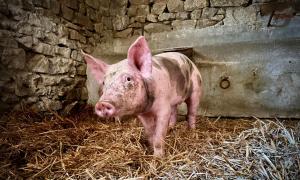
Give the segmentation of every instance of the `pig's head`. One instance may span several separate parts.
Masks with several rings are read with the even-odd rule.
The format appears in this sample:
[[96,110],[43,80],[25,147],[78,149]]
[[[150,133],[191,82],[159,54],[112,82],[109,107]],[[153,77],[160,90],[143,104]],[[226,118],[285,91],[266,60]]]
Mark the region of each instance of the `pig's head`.
[[83,53],[86,62],[91,72],[99,84],[103,84],[102,94],[95,106],[95,113],[101,117],[112,117],[135,114],[143,112],[152,104],[153,99],[149,90],[149,82],[151,81],[152,67],[151,52],[145,39],[142,35],[130,46],[126,59],[115,64],[109,65],[102,61],[93,57],[93,56]]

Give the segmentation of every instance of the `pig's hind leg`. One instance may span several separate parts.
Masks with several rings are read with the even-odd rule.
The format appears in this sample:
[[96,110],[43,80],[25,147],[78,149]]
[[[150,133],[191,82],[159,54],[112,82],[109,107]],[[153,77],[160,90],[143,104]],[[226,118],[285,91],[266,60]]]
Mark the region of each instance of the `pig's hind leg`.
[[169,128],[171,129],[175,127],[177,116],[177,105],[176,105],[172,107],[171,114],[169,122]]
[[[193,86],[193,89],[191,94],[190,97],[187,98],[185,102],[186,102],[188,111],[187,118],[189,128],[194,129],[195,129],[196,125],[196,119],[198,107],[200,102],[201,93],[201,84],[197,85],[199,86]],[[196,82],[197,84],[200,82]]]

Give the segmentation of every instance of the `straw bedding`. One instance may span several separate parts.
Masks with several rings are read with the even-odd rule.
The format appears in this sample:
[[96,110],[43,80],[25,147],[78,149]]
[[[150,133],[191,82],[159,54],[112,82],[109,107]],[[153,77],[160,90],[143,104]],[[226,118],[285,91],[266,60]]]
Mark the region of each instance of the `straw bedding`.
[[0,123],[0,178],[18,179],[22,178],[79,179],[125,179],[129,178],[142,179],[152,178],[179,179],[213,179],[217,178],[232,179],[300,179],[300,153],[299,148],[300,124],[297,120],[291,121],[274,119],[270,120],[262,120],[254,117],[246,119],[230,119],[199,117],[196,130],[192,131],[186,128],[186,121],[179,121],[174,129],[169,131],[166,141],[166,158],[158,159],[151,156],[152,152],[145,139],[142,126],[135,117],[120,121],[110,120],[103,120],[96,117],[90,108],[67,117],[62,117],[56,114],[52,116],[46,116],[30,112],[13,113],[2,116]]

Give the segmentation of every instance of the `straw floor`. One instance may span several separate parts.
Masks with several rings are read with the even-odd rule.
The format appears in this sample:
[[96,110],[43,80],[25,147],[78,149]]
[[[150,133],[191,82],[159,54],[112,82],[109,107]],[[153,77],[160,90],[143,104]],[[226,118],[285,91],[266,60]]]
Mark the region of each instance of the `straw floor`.
[[179,121],[174,129],[169,131],[166,141],[166,157],[162,159],[154,158],[145,138],[141,124],[134,118],[120,121],[110,120],[102,120],[96,117],[90,108],[69,117],[62,117],[58,115],[46,116],[36,113],[29,112],[13,113],[2,116],[0,120],[0,179],[21,179],[25,178],[44,179],[124,179],[132,178],[137,179],[161,178],[168,179],[214,179],[218,178],[229,179],[300,179],[300,153],[299,149],[300,135],[300,121],[285,120],[281,119],[263,120],[254,117],[246,119],[231,119],[199,117],[196,130],[192,131],[187,129],[185,120]]

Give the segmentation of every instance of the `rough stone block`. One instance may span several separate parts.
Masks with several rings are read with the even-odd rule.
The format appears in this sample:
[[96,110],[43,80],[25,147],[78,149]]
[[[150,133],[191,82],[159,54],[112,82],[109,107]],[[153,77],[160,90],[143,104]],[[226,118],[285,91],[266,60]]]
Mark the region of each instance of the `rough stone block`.
[[95,25],[94,23],[94,28],[97,33],[102,33],[102,32],[104,28],[102,23],[96,23]]
[[114,35],[114,37],[119,38],[127,38],[131,36],[133,31],[133,28],[129,28],[122,31],[118,32],[117,31]]
[[92,8],[97,9],[99,9],[100,1],[96,0],[86,0],[86,2],[85,0],[86,4]]
[[79,31],[73,30],[70,29],[70,34],[69,38],[73,40],[78,40],[83,43],[86,43],[86,37],[82,35],[79,33],[77,32]]
[[25,96],[32,95],[36,92],[37,88],[37,85],[40,80],[40,75],[34,73],[26,72],[21,72],[23,73],[19,73],[14,77],[16,77],[15,82],[16,82],[15,87],[15,94],[18,96]]
[[176,13],[175,17],[176,15],[176,19],[180,20],[184,20],[189,19],[189,13],[187,12],[180,12]]
[[9,16],[9,12],[8,7],[5,1],[4,0],[0,0],[0,12],[3,14],[7,16],[8,14]]
[[257,11],[258,11],[255,6],[249,6],[247,7],[229,8],[226,9],[226,18],[223,20],[225,25],[232,26],[238,24],[248,24],[252,25],[256,23],[257,19]]
[[201,19],[197,21],[196,28],[204,28],[209,26],[213,26],[213,25],[217,24],[217,21],[212,20],[208,19]]
[[44,29],[40,27],[34,27],[33,25],[32,29],[32,33],[31,31],[33,37],[37,39],[44,39],[45,37],[45,31],[46,33],[45,29]]
[[88,44],[93,45],[91,46],[96,46],[96,42],[94,38],[93,37],[89,37],[91,38],[88,38]]
[[129,7],[128,10],[128,15],[129,17],[140,16],[147,16],[145,15],[149,14],[150,10],[148,9],[150,9],[149,5],[133,5]]
[[153,22],[157,22],[158,20],[157,16],[158,18],[158,16],[154,14],[148,14],[146,20],[147,18],[147,21]]
[[132,28],[141,28],[143,26],[142,23],[138,22],[133,22],[135,23],[132,23],[127,27]]
[[63,5],[61,6],[62,14],[63,18],[64,18],[71,21],[73,19],[74,15],[74,11],[71,9]]
[[159,23],[149,23],[151,24],[147,24],[144,28],[145,31],[149,33],[161,32],[166,31],[170,31],[172,29],[171,26]]
[[27,67],[30,71],[34,72],[43,73],[47,73],[51,72],[49,70],[50,64],[48,58],[43,55],[36,55],[34,56],[30,59],[28,60]]
[[20,101],[19,97],[14,94],[7,94],[0,96],[1,97],[1,101],[6,103],[7,104],[14,104]]
[[44,42],[51,45],[57,45],[58,43],[58,39],[59,39],[56,34],[52,33],[46,33],[45,36],[44,41],[42,42]]
[[83,62],[82,56],[80,52],[76,50],[72,50],[71,57],[73,59],[77,61]]
[[126,29],[129,24],[129,17],[127,16],[116,16],[113,21],[114,22],[113,24],[114,30],[118,30],[118,31]]
[[74,79],[69,77],[68,75],[55,76],[46,74],[42,74],[40,75],[41,77],[41,82],[40,84],[47,86],[60,85],[67,86],[72,84],[73,82],[74,84]]
[[129,17],[131,17],[135,16],[137,12],[138,6],[134,5],[132,5],[128,8],[128,12],[127,13]]
[[175,18],[175,14],[173,13],[163,13],[159,15],[158,18],[159,21],[165,21],[174,20]]
[[62,74],[72,71],[73,68],[76,72],[76,70],[73,64],[74,64],[72,60],[67,58],[57,57],[49,59],[51,63],[50,69],[50,73],[53,74]]
[[[139,36],[143,35],[142,30],[143,29],[134,29],[133,34],[133,36]],[[145,35],[145,34],[144,33],[144,35]]]
[[102,17],[102,22],[105,27],[104,29],[107,30],[112,30],[113,28],[112,18],[110,17]]
[[225,17],[225,15],[219,14],[218,14],[214,16],[209,19],[216,21],[220,21],[224,19]]
[[184,3],[184,10],[187,11],[193,11],[193,10],[202,8],[207,7],[209,3],[208,4],[208,0],[186,0]]
[[81,14],[85,14],[86,12],[86,5],[84,3],[80,3],[79,6],[79,13]]
[[173,29],[177,29],[175,30],[182,29],[194,29],[196,25],[197,21],[195,20],[174,20],[172,23]]
[[27,16],[30,13],[26,11],[25,12],[22,8],[15,6],[9,5],[8,8],[12,18],[15,20],[20,21],[25,21]]
[[168,0],[167,3],[167,7],[170,13],[171,12],[182,12],[184,9],[184,2],[180,0]]
[[224,8],[220,8],[217,13],[217,14],[224,15],[226,14],[226,10]]
[[90,19],[86,16],[83,15],[79,13],[76,13],[75,16],[73,23],[74,21],[74,23],[84,27],[89,30],[93,30],[94,28],[93,24]]
[[91,20],[96,21],[97,20],[96,11],[93,9],[88,7],[86,10],[87,14],[87,15]]
[[32,48],[33,42],[33,37],[31,36],[23,36],[19,38],[17,38],[17,41],[24,46],[28,48]]
[[151,8],[151,13],[154,14],[158,15],[162,13],[163,13],[166,8],[166,3],[164,2],[157,2],[159,3],[154,3],[152,9]]
[[134,16],[134,21],[142,23],[145,23],[146,21],[146,16],[136,16],[135,18]]
[[145,5],[149,4],[150,0],[129,0],[130,4],[136,5],[140,5],[144,4]]
[[63,0],[62,3],[68,7],[75,10],[78,10],[79,4],[78,6],[78,1],[76,0]]
[[167,3],[168,0],[153,0],[154,3],[163,2],[163,3]]
[[38,7],[41,7],[49,9],[50,7],[50,0],[33,0],[33,4]]
[[[4,48],[1,55],[1,62],[6,68],[13,69],[24,69],[25,65],[25,61],[26,61],[25,57],[25,53],[24,49],[20,48]],[[1,50],[0,52],[1,54]]]
[[240,6],[248,4],[249,0],[210,0],[210,3],[211,7],[225,7],[236,6]]
[[200,9],[196,9],[198,10],[194,10],[191,14],[191,19],[200,19],[202,14],[202,10]]
[[8,19],[0,13],[0,20],[1,18],[0,23],[0,27],[3,31],[3,29],[7,29],[17,31],[19,30],[19,26],[18,28],[19,23],[16,21],[12,21]]
[[210,18],[214,16],[214,14],[215,16],[218,10],[217,8],[204,8],[202,14],[202,18]]
[[56,47],[56,54],[60,55],[66,58],[70,58],[71,54],[71,49],[70,48],[62,47]]
[[0,46],[4,47],[17,48],[18,48],[18,43],[15,39],[11,37],[7,37],[1,36],[0,41]]
[[[126,7],[128,3],[128,0],[113,0],[111,1],[107,1],[107,3],[105,3],[105,1],[100,2],[100,6],[104,7],[108,7],[109,4],[112,10],[113,8],[117,9],[121,7]],[[142,2],[144,1],[140,1],[138,2]],[[133,4],[132,2],[131,4]]]
[[61,109],[62,109],[62,104],[61,102],[57,100],[53,100],[52,98],[50,99],[46,97],[42,97],[41,100],[42,98],[42,102],[39,103],[41,103],[39,107],[39,111],[48,111],[48,109],[55,110],[53,111],[57,111]]
[[146,18],[146,15],[150,13],[150,9],[149,5],[139,5],[137,9],[137,14],[135,15],[140,16],[145,16]]
[[58,14],[60,13],[60,5],[59,1],[55,0],[50,0],[50,9],[53,13],[57,15]]
[[127,9],[127,7],[125,6],[122,7],[114,8],[109,9],[109,12],[111,15],[122,16],[126,15]]
[[72,49],[76,49],[77,48],[76,41],[75,40],[71,40],[66,37],[62,37],[64,38],[60,38],[58,41],[58,43],[60,46],[64,46],[68,47]]
[[45,43],[39,42],[41,43],[36,44],[33,48],[33,49],[35,52],[47,55],[54,56],[55,52],[55,47]]

